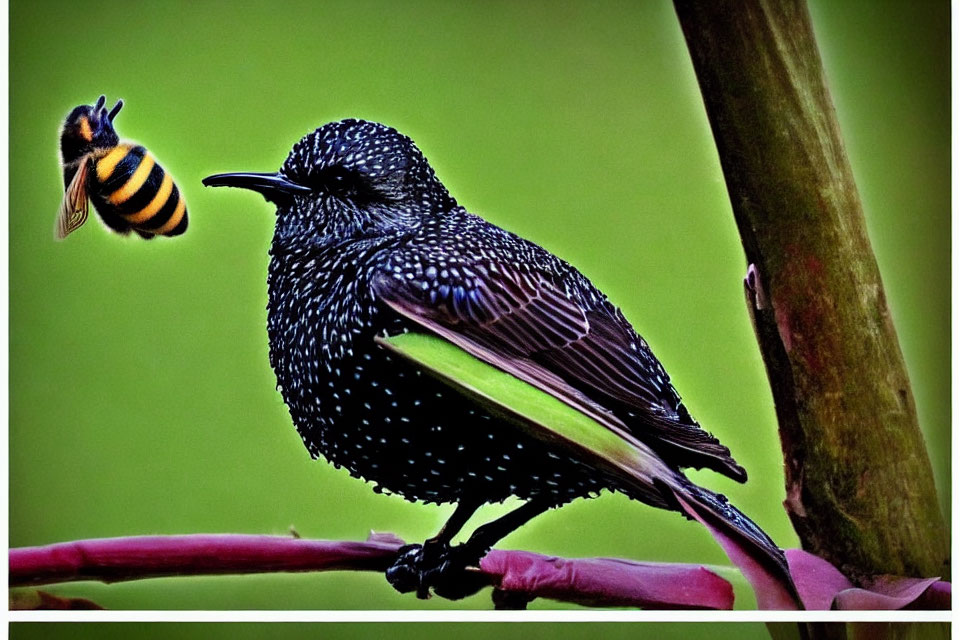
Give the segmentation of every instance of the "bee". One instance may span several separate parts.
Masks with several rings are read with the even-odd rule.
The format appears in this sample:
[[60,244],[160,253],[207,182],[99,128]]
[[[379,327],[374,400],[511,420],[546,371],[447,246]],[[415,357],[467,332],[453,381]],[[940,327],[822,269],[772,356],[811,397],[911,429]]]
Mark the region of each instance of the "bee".
[[106,98],[102,94],[94,106],[80,105],[73,109],[64,122],[60,143],[65,192],[57,216],[54,236],[60,241],[87,221],[90,199],[104,224],[118,234],[127,234],[132,230],[143,238],[150,239],[157,235],[177,236],[187,229],[187,213],[185,202],[172,178],[143,146],[129,142],[121,142],[113,126],[114,119],[124,104],[120,99],[108,113],[104,106]]

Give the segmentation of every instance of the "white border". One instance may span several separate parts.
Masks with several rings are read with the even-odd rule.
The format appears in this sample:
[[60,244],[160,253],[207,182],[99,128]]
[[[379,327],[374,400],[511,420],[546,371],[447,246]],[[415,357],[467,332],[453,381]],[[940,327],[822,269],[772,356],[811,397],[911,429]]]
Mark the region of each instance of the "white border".
[[[6,639],[10,622],[197,622],[216,623],[235,622],[259,623],[282,622],[441,622],[445,623],[520,622],[687,622],[691,623],[742,622],[953,622],[953,611],[609,611],[432,611],[410,610],[370,611],[227,611],[6,611],[0,637]],[[0,404],[5,437],[0,442],[0,455],[9,462],[9,262],[9,236],[7,232],[7,242],[0,242],[0,304],[0,350],[2,361],[0,372]],[[956,118],[960,65],[958,39],[960,35],[960,0],[951,0],[952,114],[952,206],[954,212],[960,211],[960,201],[956,187],[960,182],[960,127]],[[0,112],[5,132],[10,131],[9,110],[9,0],[0,0],[0,32],[7,45],[0,49],[0,72],[3,80],[0,89]],[[958,225],[955,219],[952,230],[952,359],[957,363],[960,350],[957,340],[960,317],[958,270]],[[9,161],[0,162],[0,223],[9,231]],[[8,473],[0,474],[0,500],[4,515],[9,514]],[[955,466],[952,473],[952,501],[954,515],[960,505],[960,484]],[[0,134],[0,158],[9,160],[9,136]],[[952,558],[960,557],[960,542],[952,525]],[[960,377],[954,369],[952,397],[955,404],[959,396]],[[957,434],[953,433],[951,454],[954,466],[960,452]],[[5,548],[9,548],[9,526],[3,526],[0,538]],[[0,574],[5,585],[8,577],[8,565],[4,561]]]
[[386,611],[251,611],[10,611],[10,620],[16,622],[143,622],[151,621],[182,622],[471,622],[701,622],[952,622],[952,612],[948,611],[650,611],[426,611],[415,610]]

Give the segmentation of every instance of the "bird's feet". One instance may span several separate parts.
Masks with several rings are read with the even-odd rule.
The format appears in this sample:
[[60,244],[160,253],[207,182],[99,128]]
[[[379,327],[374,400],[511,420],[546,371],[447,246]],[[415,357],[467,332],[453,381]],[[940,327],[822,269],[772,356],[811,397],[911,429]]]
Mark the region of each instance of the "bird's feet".
[[423,545],[417,544],[407,545],[401,548],[393,565],[385,571],[388,582],[401,593],[416,591],[418,599],[426,599],[430,597],[430,588],[439,596],[453,600],[460,599],[472,595],[491,583],[479,570],[479,562],[487,549],[478,552],[468,543],[452,547],[446,543],[428,539]]

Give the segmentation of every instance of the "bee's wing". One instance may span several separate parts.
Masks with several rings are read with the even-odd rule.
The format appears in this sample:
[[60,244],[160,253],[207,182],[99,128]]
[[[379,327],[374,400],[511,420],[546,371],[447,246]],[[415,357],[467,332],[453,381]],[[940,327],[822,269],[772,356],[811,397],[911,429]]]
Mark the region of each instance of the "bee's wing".
[[57,240],[62,240],[72,232],[84,224],[88,216],[89,208],[89,202],[86,189],[86,182],[88,171],[88,165],[87,158],[82,158],[76,173],[66,189],[58,211],[55,229],[55,236]]

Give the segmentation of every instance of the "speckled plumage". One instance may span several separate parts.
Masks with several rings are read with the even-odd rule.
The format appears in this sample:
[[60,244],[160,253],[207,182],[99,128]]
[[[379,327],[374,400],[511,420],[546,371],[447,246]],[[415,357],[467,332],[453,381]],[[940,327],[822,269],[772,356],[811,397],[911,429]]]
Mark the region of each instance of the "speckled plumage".
[[[707,467],[743,482],[747,476],[726,448],[692,419],[658,360],[616,307],[575,268],[540,247],[467,212],[449,194],[413,142],[390,127],[370,122],[346,120],[325,125],[297,142],[278,173],[230,173],[207,177],[205,185],[251,188],[277,204],[277,221],[270,253],[268,321],[271,364],[295,425],[312,457],[323,457],[376,487],[410,499],[458,506],[439,534],[424,544],[405,547],[385,575],[394,587],[426,597],[430,586],[448,597],[461,597],[483,585],[463,568],[478,561],[497,540],[548,508],[607,489],[711,523],[744,545],[744,551],[791,582],[784,554],[762,530],[720,496],[690,483],[681,472],[684,467]],[[379,345],[377,338],[420,330],[443,337],[477,357],[541,389],[597,420],[631,445],[630,471],[581,459],[579,447],[564,448],[491,414],[487,408]],[[523,506],[475,530],[466,543],[450,548],[450,542],[478,506],[512,496],[526,500]]]
[[[619,312],[580,272],[540,247],[465,211],[448,193],[412,141],[387,126],[350,120],[326,125],[297,143],[279,173],[293,183],[311,187],[316,195],[279,202],[268,280],[270,357],[285,402],[311,456],[324,457],[384,490],[427,502],[499,501],[508,497],[545,498],[557,505],[617,485],[585,464],[528,437],[438,381],[390,355],[373,341],[376,335],[392,335],[419,327],[386,306],[377,291],[393,282],[399,296],[412,296],[453,319],[482,324],[499,307],[517,303],[519,311],[547,318],[544,327],[513,322],[514,310],[481,337],[508,350],[560,345],[578,362],[591,360],[611,369],[599,372],[589,363],[577,370],[567,357],[544,357],[545,367],[570,371],[576,387],[595,402],[613,411],[640,438],[677,466],[711,466],[739,478],[742,473],[726,450],[691,420],[661,365]],[[576,353],[578,336],[589,333],[591,323],[619,332],[613,340],[624,354]],[[662,436],[666,426],[680,430],[682,447]],[[652,492],[642,499],[663,508],[669,504]]]

